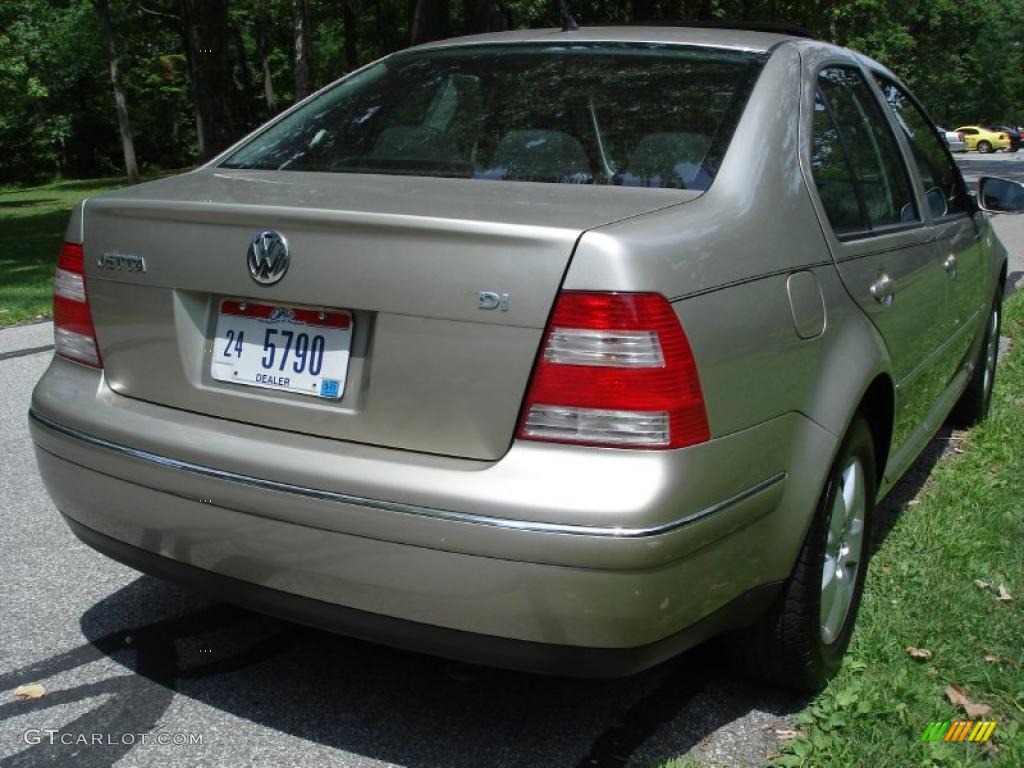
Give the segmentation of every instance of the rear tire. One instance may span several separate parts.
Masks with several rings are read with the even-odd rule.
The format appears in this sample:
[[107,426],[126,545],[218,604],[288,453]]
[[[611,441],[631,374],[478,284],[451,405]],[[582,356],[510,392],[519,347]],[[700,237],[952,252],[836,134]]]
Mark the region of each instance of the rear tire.
[[987,321],[985,332],[971,378],[952,412],[950,421],[958,427],[967,428],[979,423],[987,417],[990,407],[998,359],[999,334],[1001,325],[1001,309],[1002,287],[1000,286],[991,308]]
[[874,442],[867,422],[858,414],[851,425],[828,476],[793,572],[773,606],[757,624],[728,638],[735,660],[750,676],[770,684],[808,692],[819,691],[838,670],[851,637],[860,602],[870,549],[871,520],[876,490]]
[[987,154],[992,152],[992,144],[986,140],[982,140],[977,143],[977,148],[978,152],[983,154]]

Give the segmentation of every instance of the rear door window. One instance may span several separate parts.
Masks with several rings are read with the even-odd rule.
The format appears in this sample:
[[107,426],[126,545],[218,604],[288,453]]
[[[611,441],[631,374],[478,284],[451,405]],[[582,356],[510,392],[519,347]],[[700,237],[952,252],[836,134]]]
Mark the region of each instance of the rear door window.
[[900,150],[888,121],[859,70],[851,67],[836,66],[823,69],[819,75],[813,128],[812,171],[824,208],[837,235],[871,234],[897,226],[920,222],[909,176]]
[[944,139],[921,109],[904,90],[890,79],[880,76],[876,78],[882,91],[912,149],[914,159],[926,191],[926,197],[932,216],[937,218],[963,213],[968,210],[967,194]]

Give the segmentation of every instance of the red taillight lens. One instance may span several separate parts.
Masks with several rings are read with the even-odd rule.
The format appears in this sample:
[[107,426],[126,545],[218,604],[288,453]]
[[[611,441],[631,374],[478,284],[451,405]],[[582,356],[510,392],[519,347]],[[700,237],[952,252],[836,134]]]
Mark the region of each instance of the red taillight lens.
[[678,319],[666,297],[653,293],[605,293],[566,291],[560,294],[548,326],[520,419],[518,436],[522,439],[612,447],[658,449],[679,448],[709,440],[710,432],[694,356]]
[[96,367],[102,367],[97,345],[85,284],[83,247],[79,244],[63,243],[54,278],[53,314],[54,318],[55,352],[61,356]]

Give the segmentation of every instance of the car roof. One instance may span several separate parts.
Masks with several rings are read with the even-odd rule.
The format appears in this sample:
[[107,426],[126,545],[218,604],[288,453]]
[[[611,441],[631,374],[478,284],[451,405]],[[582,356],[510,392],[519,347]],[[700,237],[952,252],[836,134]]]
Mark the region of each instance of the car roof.
[[578,30],[566,31],[556,28],[509,31],[460,37],[437,41],[418,46],[414,50],[420,50],[478,44],[492,44],[538,42],[614,42],[675,44],[722,48],[752,52],[765,53],[781,43],[803,39],[801,34],[719,27],[654,25],[650,26],[591,26],[581,25]]

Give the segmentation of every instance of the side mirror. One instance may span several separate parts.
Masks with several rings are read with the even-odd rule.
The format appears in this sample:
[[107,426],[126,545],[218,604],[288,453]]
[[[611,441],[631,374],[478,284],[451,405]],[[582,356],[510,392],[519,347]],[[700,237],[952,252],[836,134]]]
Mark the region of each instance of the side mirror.
[[988,177],[984,176],[979,179],[977,199],[979,205],[982,210],[992,213],[1011,213],[1018,214],[1024,212],[1024,183],[1017,182],[995,177]]

